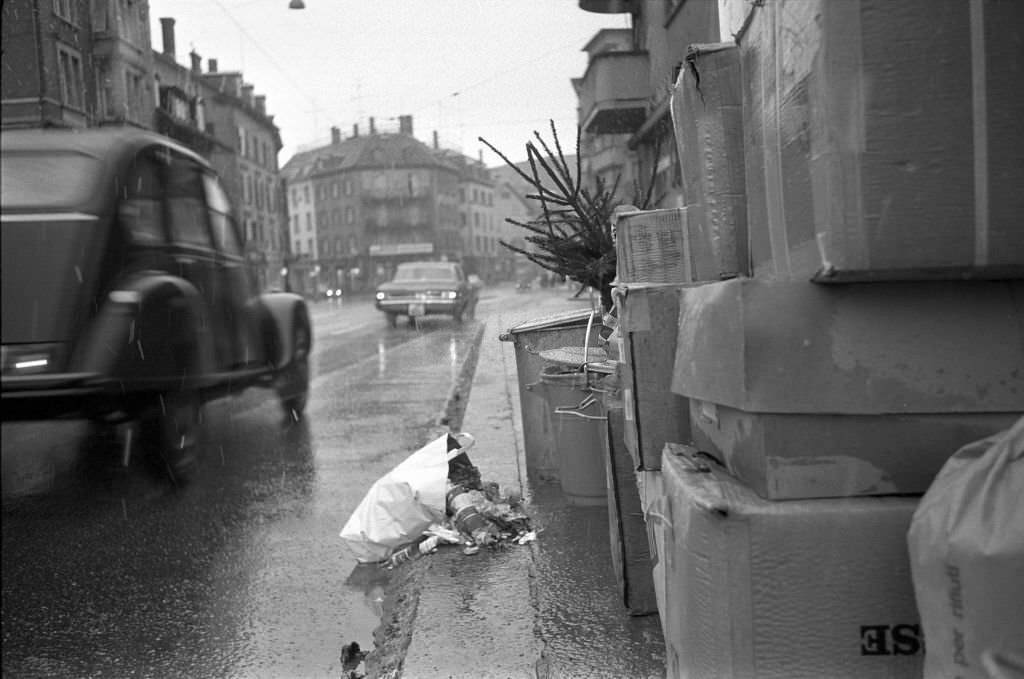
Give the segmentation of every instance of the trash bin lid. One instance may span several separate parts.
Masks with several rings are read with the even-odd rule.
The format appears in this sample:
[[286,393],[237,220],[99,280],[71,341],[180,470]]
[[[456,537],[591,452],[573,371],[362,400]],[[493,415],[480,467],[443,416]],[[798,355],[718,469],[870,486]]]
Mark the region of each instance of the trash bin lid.
[[[532,331],[586,325],[594,311],[590,309],[569,311],[529,320],[512,327],[498,337],[502,341],[514,341],[515,335]],[[595,317],[595,323],[600,323],[600,315]]]
[[586,358],[584,358],[585,347],[579,346],[568,346],[559,348],[541,351],[538,354],[545,360],[559,365],[568,366],[579,369],[586,363],[588,370],[593,369],[595,365],[608,363],[612,366],[609,374],[614,372],[614,365],[609,362],[606,350],[598,347],[591,347],[587,349]]

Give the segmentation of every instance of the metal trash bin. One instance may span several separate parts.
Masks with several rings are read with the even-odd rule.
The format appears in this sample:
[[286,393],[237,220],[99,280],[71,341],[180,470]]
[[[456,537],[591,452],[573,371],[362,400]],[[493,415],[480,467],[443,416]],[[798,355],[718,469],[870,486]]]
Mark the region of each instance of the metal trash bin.
[[[554,443],[549,409],[537,386],[542,368],[550,363],[540,356],[541,351],[573,345],[596,344],[601,326],[599,317],[590,309],[583,309],[532,319],[514,326],[499,336],[500,340],[514,342],[527,472],[531,480],[558,481],[559,470]],[[591,337],[586,339],[589,324]]]
[[583,506],[607,504],[607,476],[604,461],[607,432],[607,417],[604,405],[600,397],[602,373],[557,365],[544,367],[539,378],[543,393],[551,413],[553,440],[559,468],[559,480],[568,504]]

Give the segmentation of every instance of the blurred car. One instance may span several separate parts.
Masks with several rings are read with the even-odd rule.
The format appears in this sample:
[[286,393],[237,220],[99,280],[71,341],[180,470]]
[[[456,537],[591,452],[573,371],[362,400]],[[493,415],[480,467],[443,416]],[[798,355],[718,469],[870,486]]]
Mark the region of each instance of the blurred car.
[[391,281],[378,286],[376,293],[376,307],[387,315],[389,325],[394,328],[400,315],[408,316],[411,321],[427,315],[450,315],[457,323],[474,314],[477,298],[477,289],[470,285],[459,264],[450,262],[417,261],[399,264]]
[[257,294],[228,198],[212,168],[198,155],[165,137],[130,127],[75,131],[45,130],[5,131],[0,139],[2,250],[2,420],[89,419],[94,434],[109,438],[120,432],[126,451],[139,448],[159,470],[177,481],[188,479],[197,466],[204,402],[255,386],[274,388],[287,415],[298,419],[305,407],[309,390],[310,316],[301,296],[282,292]]

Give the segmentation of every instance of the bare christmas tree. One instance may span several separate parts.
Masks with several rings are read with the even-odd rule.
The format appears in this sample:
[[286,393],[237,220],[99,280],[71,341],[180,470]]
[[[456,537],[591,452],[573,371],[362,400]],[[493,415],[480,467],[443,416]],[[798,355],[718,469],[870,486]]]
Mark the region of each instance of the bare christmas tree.
[[[478,139],[494,152],[533,189],[525,198],[539,202],[540,217],[527,222],[506,218],[507,222],[531,232],[524,239],[531,247],[520,247],[502,240],[503,246],[526,257],[545,269],[578,282],[582,290],[589,286],[599,292],[602,306],[606,311],[612,308],[611,284],[616,274],[616,252],[613,234],[613,215],[615,208],[625,203],[618,195],[620,176],[610,185],[598,176],[592,189],[583,185],[580,155],[580,130],[577,126],[575,168],[570,167],[564,155],[553,121],[550,121],[553,148],[535,131],[536,143],[528,140],[526,147],[529,172],[523,170],[482,137]],[[652,203],[653,178],[645,191],[638,184],[633,187],[632,205],[639,209],[647,209]]]

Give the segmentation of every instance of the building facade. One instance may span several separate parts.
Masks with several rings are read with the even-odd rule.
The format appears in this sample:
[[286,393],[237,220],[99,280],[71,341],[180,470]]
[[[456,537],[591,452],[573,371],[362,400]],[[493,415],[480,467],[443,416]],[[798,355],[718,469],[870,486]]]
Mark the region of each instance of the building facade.
[[297,265],[310,280],[311,291],[317,295],[328,289],[359,292],[390,278],[397,263],[414,259],[459,259],[462,253],[457,204],[460,176],[456,167],[440,158],[436,152],[413,136],[411,116],[400,116],[398,131],[379,132],[372,117],[366,135],[354,125],[352,135],[344,140],[339,128],[332,128],[331,143],[295,154],[284,166],[288,206],[289,237]]
[[156,102],[152,78],[153,58],[150,42],[148,3],[143,1],[112,0],[4,0],[2,11],[2,77],[0,81],[0,110],[4,127],[63,127],[78,128],[109,124],[128,124],[146,128],[150,127]]
[[[687,48],[692,44],[719,42],[720,37],[717,0],[580,0],[580,7],[589,12],[630,15],[632,27],[628,29],[599,31],[585,48],[588,53],[588,66],[583,77],[572,81],[579,100],[578,114],[586,144],[581,144],[581,155],[587,155],[587,171],[592,176],[614,176],[607,171],[622,159],[633,171],[633,178],[646,191],[649,187],[657,207],[682,206],[682,179],[670,113],[671,90],[685,61]],[[619,193],[622,198],[632,201],[632,190],[622,186]]]

